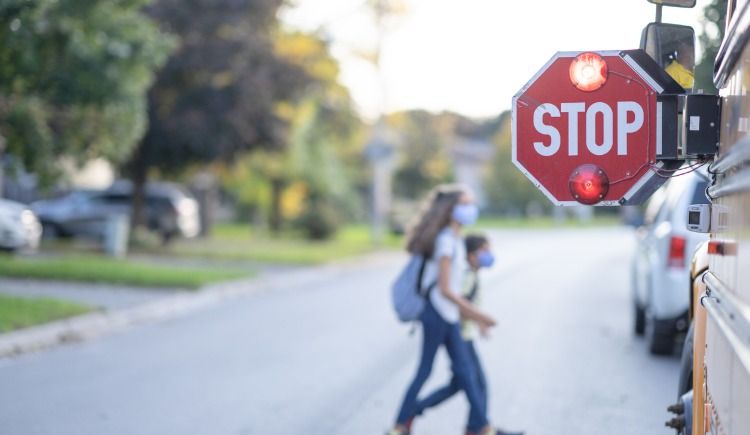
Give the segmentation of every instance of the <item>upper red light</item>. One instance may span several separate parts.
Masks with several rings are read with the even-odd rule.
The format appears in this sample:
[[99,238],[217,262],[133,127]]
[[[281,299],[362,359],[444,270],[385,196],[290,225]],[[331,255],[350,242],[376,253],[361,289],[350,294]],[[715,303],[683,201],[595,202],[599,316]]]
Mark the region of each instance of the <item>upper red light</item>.
[[585,164],[576,168],[571,175],[569,179],[569,188],[572,195],[577,201],[583,204],[592,205],[601,201],[607,194],[609,187],[609,180],[605,172],[597,166],[592,164]]
[[570,79],[573,85],[580,90],[590,92],[598,89],[604,85],[607,80],[608,70],[606,61],[598,54],[589,52],[585,52],[580,54],[571,62],[569,70]]

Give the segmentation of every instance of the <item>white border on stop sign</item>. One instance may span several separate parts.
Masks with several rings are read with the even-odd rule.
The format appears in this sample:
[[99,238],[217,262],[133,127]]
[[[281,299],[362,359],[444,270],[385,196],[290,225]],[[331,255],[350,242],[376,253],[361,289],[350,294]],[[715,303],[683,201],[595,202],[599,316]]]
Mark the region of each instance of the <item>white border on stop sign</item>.
[[[516,152],[517,148],[516,125],[517,118],[516,109],[519,98],[555,61],[561,58],[571,58],[585,52],[590,52],[598,54],[603,57],[608,56],[621,56],[622,50],[588,50],[584,51],[570,51],[558,52],[541,68],[537,72],[512,98],[512,163],[556,206],[569,206],[584,205],[576,201],[559,201],[522,165],[518,162]],[[621,58],[644,80],[660,95],[665,89],[660,85],[638,65],[631,56],[626,55]],[[622,197],[626,201],[637,193],[637,191],[655,175],[655,170],[648,170]],[[594,206],[620,206],[619,202],[614,200],[597,202]],[[659,168],[664,165],[661,161],[652,166]],[[660,127],[661,120],[657,115],[657,127]],[[661,138],[657,137],[657,143]]]

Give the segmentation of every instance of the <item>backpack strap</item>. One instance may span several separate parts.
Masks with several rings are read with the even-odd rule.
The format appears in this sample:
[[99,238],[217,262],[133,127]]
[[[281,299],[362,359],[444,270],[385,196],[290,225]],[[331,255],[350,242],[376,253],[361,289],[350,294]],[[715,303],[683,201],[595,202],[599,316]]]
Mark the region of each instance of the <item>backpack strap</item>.
[[477,295],[479,284],[479,280],[478,276],[475,275],[474,283],[473,284],[471,289],[467,295],[466,299],[473,303]]
[[421,262],[418,274],[416,290],[417,290],[417,293],[422,294],[422,282],[428,259],[424,256],[422,256],[421,261]]
[[423,256],[418,277],[417,292],[423,297],[427,297],[432,289],[437,284],[437,280],[425,288],[422,287],[423,278],[427,263],[430,261],[430,258],[426,256]]
[[437,280],[436,280],[430,284],[427,288],[420,292],[421,295],[426,298],[430,293],[436,286],[437,284]]

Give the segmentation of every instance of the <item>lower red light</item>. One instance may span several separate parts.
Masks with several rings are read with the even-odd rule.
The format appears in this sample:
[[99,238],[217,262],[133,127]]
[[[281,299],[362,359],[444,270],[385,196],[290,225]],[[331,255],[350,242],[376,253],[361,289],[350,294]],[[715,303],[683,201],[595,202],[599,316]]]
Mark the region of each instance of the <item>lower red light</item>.
[[576,168],[571,175],[569,179],[569,187],[571,195],[580,203],[588,205],[593,205],[603,200],[607,193],[609,188],[609,180],[605,172],[597,166],[592,164],[585,164]]

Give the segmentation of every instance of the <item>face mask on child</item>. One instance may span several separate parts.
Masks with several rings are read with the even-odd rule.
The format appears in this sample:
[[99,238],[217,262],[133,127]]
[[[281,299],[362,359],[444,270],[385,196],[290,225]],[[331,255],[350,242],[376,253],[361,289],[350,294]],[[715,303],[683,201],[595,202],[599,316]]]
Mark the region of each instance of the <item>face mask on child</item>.
[[474,204],[471,203],[467,204],[457,204],[454,208],[452,213],[452,217],[454,220],[462,225],[470,225],[476,222],[479,212],[478,207]]
[[494,263],[495,259],[494,255],[489,251],[483,250],[478,253],[477,258],[478,263],[480,267],[485,268],[491,267]]

